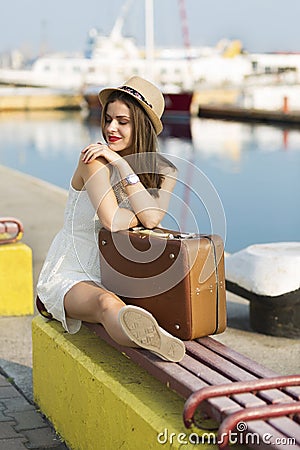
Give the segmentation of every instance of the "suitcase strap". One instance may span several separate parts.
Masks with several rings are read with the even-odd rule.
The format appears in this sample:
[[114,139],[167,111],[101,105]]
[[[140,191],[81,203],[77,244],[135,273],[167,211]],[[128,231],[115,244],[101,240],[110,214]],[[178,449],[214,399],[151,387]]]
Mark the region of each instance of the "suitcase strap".
[[219,308],[220,304],[219,297],[219,276],[218,263],[216,247],[215,243],[213,239],[210,235],[200,235],[203,237],[209,240],[212,246],[215,266],[216,286],[216,324],[214,332],[211,334],[216,334],[218,330],[219,324]]

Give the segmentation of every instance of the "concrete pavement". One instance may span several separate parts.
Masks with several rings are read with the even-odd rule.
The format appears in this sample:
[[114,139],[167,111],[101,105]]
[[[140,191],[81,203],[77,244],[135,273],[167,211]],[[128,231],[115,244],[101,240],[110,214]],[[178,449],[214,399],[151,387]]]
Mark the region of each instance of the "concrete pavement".
[[39,449],[37,450],[48,449],[65,450],[67,448],[44,417],[36,409],[32,403],[30,403],[16,387],[10,383],[9,378],[0,373],[0,450]]
[[[36,414],[36,423],[41,425],[43,419],[34,408],[32,391],[31,316],[23,317],[0,317],[0,366],[2,373],[0,380],[0,390],[2,382],[5,397],[0,397],[0,450],[5,450],[23,448],[49,448],[56,447],[63,449],[61,441],[52,441],[52,447],[47,444],[37,447],[25,437],[20,432],[20,425],[17,419],[26,421],[29,416]],[[24,233],[23,242],[30,246],[33,252],[33,277],[35,286],[40,269],[52,239],[61,226],[66,199],[66,191],[42,181],[4,167],[0,165],[0,200],[2,216],[14,216],[20,219],[24,225]],[[248,302],[232,294],[228,294],[228,329],[216,339],[281,374],[293,374],[300,373],[300,341],[296,340],[268,336],[256,333],[251,330],[249,322]],[[15,398],[14,395],[19,398],[20,394],[29,408],[18,411],[19,415],[12,417],[4,399]],[[7,443],[1,448],[1,426],[3,417],[4,427],[7,439],[16,439],[16,447],[9,447]],[[48,423],[45,427],[37,425],[35,429],[40,429],[52,436]],[[12,379],[18,390],[9,383],[8,378]]]

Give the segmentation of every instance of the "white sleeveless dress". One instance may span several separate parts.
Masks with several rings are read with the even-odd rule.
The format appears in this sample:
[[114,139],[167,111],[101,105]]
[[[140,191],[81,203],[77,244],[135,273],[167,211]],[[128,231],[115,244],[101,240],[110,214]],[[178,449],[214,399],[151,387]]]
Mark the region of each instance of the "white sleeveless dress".
[[[98,233],[102,225],[89,198],[87,191],[77,191],[70,185],[68,198],[65,211],[63,228],[57,234],[50,247],[40,274],[37,286],[37,294],[49,313],[57,320],[61,322],[65,330],[72,334],[78,332],[81,326],[81,321],[66,317],[64,306],[64,296],[77,283],[83,281],[92,281],[101,287],[101,275],[98,245]],[[120,182],[111,183],[120,206],[131,209],[130,203]]]

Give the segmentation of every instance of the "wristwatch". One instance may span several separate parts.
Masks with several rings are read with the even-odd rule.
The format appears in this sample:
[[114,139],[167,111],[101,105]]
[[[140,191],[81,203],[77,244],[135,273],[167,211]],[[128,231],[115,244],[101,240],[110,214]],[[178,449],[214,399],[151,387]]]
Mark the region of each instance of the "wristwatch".
[[141,181],[140,180],[138,176],[134,173],[132,173],[125,177],[122,181],[123,187],[125,187],[129,185],[134,185]]

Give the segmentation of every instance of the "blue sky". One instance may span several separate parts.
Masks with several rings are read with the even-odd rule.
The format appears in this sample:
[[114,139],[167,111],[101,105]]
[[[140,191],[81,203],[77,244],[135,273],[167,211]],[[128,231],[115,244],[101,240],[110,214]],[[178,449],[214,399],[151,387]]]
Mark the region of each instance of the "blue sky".
[[[109,32],[125,0],[52,0],[48,1],[34,0],[1,0],[0,28],[1,32],[0,53],[17,48],[35,56],[45,45],[48,51],[70,51],[83,50],[88,30],[93,27],[97,27],[105,33]],[[275,51],[300,51],[300,0],[185,0],[189,28],[190,40],[193,45],[216,45],[221,38],[240,39],[245,49],[252,52]],[[178,0],[154,0],[155,22],[155,42],[161,46],[169,46],[183,44],[182,32],[179,13]],[[144,41],[144,0],[132,0],[132,6],[125,22],[124,33],[135,37],[141,45]]]

